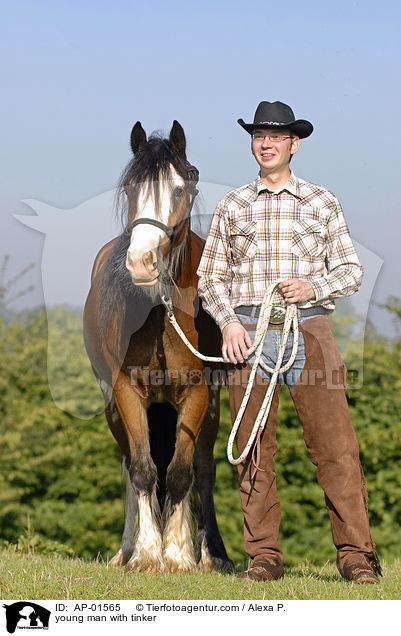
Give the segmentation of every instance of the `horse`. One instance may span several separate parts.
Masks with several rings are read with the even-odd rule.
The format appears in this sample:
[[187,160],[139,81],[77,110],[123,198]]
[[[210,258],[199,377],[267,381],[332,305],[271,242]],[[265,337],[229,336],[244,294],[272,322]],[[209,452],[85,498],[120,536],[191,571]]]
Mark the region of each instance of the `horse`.
[[[126,483],[125,522],[120,549],[110,562],[129,571],[160,572],[189,572],[195,569],[233,571],[233,566],[227,555],[217,524],[213,495],[215,476],[214,448],[219,424],[219,397],[220,383],[210,371],[207,377],[205,364],[188,349],[171,325],[160,297],[167,296],[172,304],[178,322],[192,345],[205,355],[218,355],[221,347],[220,333],[215,323],[205,311],[197,294],[197,268],[205,242],[190,229],[190,213],[197,191],[198,170],[187,161],[185,132],[175,119],[167,140],[155,133],[148,138],[139,121],[133,126],[130,139],[133,155],[120,178],[117,193],[126,200],[121,212],[124,232],[102,247],[94,262],[90,289],[84,309],[84,341],[93,370],[103,392],[108,425],[120,449],[122,468]],[[193,535],[193,499],[197,514],[197,530]]]

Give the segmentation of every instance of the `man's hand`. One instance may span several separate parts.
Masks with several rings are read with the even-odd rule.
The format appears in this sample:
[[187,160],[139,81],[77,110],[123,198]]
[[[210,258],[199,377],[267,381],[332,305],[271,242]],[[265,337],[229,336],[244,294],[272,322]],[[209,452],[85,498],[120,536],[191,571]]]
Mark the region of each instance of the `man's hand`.
[[289,279],[283,282],[277,287],[282,293],[287,303],[292,303],[305,302],[314,298],[315,298],[315,293],[310,283],[301,280],[295,279]]
[[248,354],[247,349],[252,346],[252,341],[248,332],[240,322],[232,322],[225,326],[222,331],[223,338],[222,355],[226,362],[232,362],[233,364],[242,363],[248,358]]

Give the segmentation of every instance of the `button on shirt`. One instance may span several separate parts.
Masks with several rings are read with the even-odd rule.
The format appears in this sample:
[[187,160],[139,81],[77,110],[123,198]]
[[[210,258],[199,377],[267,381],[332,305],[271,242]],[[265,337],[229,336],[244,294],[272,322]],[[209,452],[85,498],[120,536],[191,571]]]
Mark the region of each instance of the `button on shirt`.
[[[240,305],[261,305],[268,286],[279,279],[301,279],[310,283],[315,293],[314,300],[297,304],[301,308],[309,308],[317,304],[333,310],[335,297],[352,295],[359,288],[363,273],[362,267],[352,242],[340,203],[328,189],[297,178],[292,172],[289,181],[278,191],[270,191],[259,177],[250,183],[226,194],[217,206],[198,270],[199,282],[198,288],[200,296],[204,299],[204,306],[222,329],[230,322],[239,321],[233,309]],[[285,306],[283,296],[276,292],[273,304]]]

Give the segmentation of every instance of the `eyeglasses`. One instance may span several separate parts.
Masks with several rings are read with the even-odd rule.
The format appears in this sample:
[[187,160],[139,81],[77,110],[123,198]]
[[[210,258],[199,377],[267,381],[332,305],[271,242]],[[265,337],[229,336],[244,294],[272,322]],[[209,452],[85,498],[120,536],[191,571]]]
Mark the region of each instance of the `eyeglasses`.
[[288,135],[284,135],[277,133],[264,133],[264,134],[257,132],[259,133],[253,133],[252,136],[253,141],[259,142],[263,142],[266,137],[272,142],[277,144],[286,139],[292,139],[293,137]]

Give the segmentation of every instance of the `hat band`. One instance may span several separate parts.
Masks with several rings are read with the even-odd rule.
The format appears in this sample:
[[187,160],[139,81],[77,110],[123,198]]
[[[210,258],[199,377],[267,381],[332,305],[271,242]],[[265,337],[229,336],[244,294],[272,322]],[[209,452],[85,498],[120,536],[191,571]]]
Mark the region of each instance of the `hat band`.
[[[258,122],[254,122],[254,124],[259,124],[276,125],[284,125],[284,122],[266,121],[262,121]],[[288,125],[287,123],[286,125]]]

